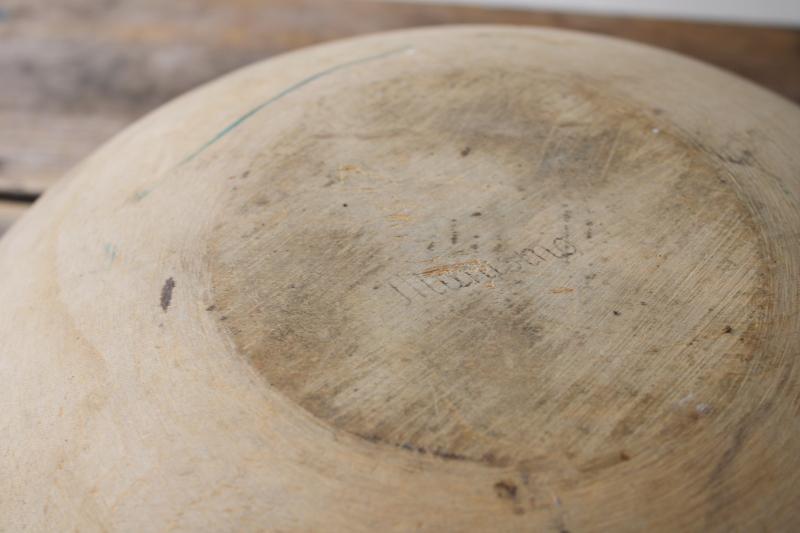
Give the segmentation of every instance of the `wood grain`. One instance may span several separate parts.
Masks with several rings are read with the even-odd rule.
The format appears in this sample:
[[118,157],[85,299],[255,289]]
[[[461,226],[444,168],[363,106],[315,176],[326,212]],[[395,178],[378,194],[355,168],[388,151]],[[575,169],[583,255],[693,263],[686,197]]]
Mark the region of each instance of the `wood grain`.
[[800,33],[796,30],[479,8],[370,2],[339,2],[319,0],[271,0],[266,2],[198,0],[180,2],[72,0],[56,2],[11,0],[0,13],[0,71],[4,80],[0,90],[0,190],[38,194],[96,147],[127,124],[162,103],[203,82],[248,63],[309,44],[376,31],[426,25],[469,23],[505,23],[568,28],[617,36],[674,50],[739,73],[796,101],[800,101]]
[[131,126],[78,166],[0,241],[0,423],[4,436],[0,463],[0,530],[539,531],[790,531],[800,527],[800,366],[800,289],[800,108],[759,87],[695,61],[627,42],[572,32],[473,26],[400,32],[343,41],[262,62],[191,92]]

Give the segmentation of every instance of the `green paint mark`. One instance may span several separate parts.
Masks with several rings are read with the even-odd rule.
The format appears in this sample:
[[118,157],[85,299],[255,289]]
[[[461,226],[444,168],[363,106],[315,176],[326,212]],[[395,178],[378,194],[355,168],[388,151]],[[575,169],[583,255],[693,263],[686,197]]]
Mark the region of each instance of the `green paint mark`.
[[133,198],[133,199],[136,202],[143,200],[150,192],[149,188],[144,190],[141,190],[134,193]]
[[117,255],[117,251],[116,247],[112,244],[111,243],[107,243],[104,248],[106,254],[109,258],[109,266],[113,263]]
[[319,72],[301,80],[288,87],[250,110],[229,124],[208,141],[179,163],[179,166],[190,161],[206,149],[214,144],[246,121],[260,111],[284,97],[312,82],[336,72],[350,67],[384,58],[404,52],[412,50],[410,46],[400,48],[339,64]]

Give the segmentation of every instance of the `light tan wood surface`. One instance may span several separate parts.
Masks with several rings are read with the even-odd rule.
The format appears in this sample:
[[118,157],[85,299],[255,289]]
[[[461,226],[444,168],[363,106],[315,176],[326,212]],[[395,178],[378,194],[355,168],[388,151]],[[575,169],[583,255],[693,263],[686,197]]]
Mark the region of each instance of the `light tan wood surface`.
[[800,417],[798,284],[800,249],[800,109],[751,83],[683,57],[626,42],[568,32],[477,26],[384,34],[311,48],[249,67],[189,93],[133,125],[87,159],[53,189],[0,241],[0,339],[0,429],[0,530],[266,531],[790,531],[800,526]]

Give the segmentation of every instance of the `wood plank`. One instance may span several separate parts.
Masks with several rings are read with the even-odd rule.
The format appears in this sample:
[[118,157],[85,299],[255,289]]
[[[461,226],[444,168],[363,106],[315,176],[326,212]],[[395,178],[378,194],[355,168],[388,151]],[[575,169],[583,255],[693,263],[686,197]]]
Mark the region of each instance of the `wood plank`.
[[12,225],[25,211],[30,206],[26,203],[22,202],[15,202],[0,200],[0,236],[6,233]]
[[370,32],[425,25],[467,23],[507,23],[566,28],[617,36],[671,49],[739,73],[794,100],[800,102],[800,34],[797,30],[499,9],[473,7],[371,2],[334,2],[322,0],[271,0],[266,2],[205,0],[181,2],[123,1],[110,4],[96,0],[66,0],[56,3],[16,0],[7,4],[0,17],[0,72],[4,73],[0,93],[0,190],[38,194],[112,134],[151,109],[194,86],[253,61],[313,43]]
[[57,178],[109,137],[129,123],[132,117],[127,115],[115,115],[102,113],[79,115],[55,111],[43,113],[16,110],[0,109],[0,191],[11,194],[34,195],[39,194]]

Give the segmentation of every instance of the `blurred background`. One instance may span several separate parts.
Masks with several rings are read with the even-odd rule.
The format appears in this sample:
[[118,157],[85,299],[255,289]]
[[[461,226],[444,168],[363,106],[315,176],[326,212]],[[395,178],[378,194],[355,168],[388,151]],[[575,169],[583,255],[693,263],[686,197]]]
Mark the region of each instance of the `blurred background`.
[[137,118],[184,91],[245,64],[314,43],[383,30],[443,24],[476,23],[531,25],[578,30],[616,36],[673,50],[731,70],[800,104],[800,0],[421,0],[398,2],[380,1],[288,0],[13,0],[0,3],[0,234],[49,186],[96,147]]

